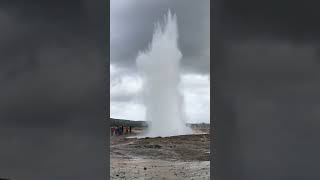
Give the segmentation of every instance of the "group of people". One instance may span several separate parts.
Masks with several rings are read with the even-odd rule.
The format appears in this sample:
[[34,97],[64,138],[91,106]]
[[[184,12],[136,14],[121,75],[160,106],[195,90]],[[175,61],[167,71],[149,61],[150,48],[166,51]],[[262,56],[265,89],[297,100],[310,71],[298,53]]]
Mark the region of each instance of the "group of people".
[[132,127],[131,126],[127,127],[123,126],[118,126],[114,127],[111,127],[111,136],[117,135],[118,137],[118,135],[129,134],[130,132],[130,135],[132,131]]

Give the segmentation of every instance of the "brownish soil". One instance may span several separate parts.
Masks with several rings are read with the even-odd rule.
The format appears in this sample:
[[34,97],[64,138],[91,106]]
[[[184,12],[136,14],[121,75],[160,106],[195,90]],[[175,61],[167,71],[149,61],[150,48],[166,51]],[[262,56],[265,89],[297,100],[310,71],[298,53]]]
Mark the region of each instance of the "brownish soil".
[[207,134],[195,134],[191,135],[186,135],[167,137],[145,138],[137,139],[139,138],[126,138],[126,136],[111,136],[111,152],[110,156],[111,160],[111,179],[189,179],[210,179],[210,172],[209,152],[210,136]]

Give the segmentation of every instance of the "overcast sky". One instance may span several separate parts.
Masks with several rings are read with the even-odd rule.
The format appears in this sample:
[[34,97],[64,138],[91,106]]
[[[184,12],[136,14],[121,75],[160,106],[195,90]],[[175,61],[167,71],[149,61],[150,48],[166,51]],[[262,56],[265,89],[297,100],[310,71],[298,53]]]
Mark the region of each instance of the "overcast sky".
[[110,117],[117,118],[135,120],[145,120],[145,107],[141,98],[141,80],[137,73],[135,59],[139,51],[145,49],[151,41],[154,28],[154,23],[162,19],[163,15],[167,12],[168,8],[177,15],[179,35],[179,44],[183,57],[181,64],[182,71],[180,88],[185,100],[186,111],[189,122],[210,122],[210,82],[209,78],[210,68],[210,0],[201,0],[197,1],[191,0],[135,0],[131,1],[125,0],[111,0],[110,25],[110,99]]

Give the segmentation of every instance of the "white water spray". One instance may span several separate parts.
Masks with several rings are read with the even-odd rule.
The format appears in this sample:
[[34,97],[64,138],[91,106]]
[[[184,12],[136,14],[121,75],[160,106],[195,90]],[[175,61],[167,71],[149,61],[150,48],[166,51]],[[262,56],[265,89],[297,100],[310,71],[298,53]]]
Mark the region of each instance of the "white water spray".
[[144,136],[154,137],[157,136],[172,136],[192,133],[191,129],[186,126],[185,115],[183,109],[183,98],[180,93],[178,86],[180,81],[180,73],[179,68],[182,55],[178,47],[178,32],[176,15],[171,14],[170,9],[164,19],[164,24],[156,23],[152,41],[148,48],[144,51],[139,52],[136,62],[138,69],[142,76],[144,84],[144,101],[146,108],[146,119],[148,122],[149,126],[148,130]]

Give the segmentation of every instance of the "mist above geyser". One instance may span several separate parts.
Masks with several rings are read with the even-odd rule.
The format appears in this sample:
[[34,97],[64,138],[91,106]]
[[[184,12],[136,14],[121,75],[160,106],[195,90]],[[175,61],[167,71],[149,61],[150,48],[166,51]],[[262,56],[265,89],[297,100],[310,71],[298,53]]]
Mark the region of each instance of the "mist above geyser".
[[191,129],[186,126],[186,118],[183,107],[183,97],[179,91],[180,73],[180,62],[182,58],[182,54],[178,47],[178,34],[177,19],[175,14],[171,14],[169,9],[166,15],[165,15],[162,23],[159,22],[155,24],[155,27],[152,40],[147,49],[143,51],[140,51],[137,57],[136,62],[139,72],[143,80],[143,87],[144,103],[146,107],[146,119],[148,123],[148,129],[143,136],[155,137],[156,136],[170,136],[188,134],[192,133]]

